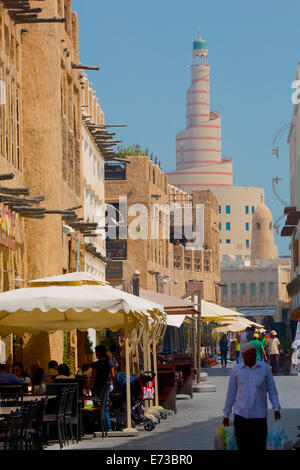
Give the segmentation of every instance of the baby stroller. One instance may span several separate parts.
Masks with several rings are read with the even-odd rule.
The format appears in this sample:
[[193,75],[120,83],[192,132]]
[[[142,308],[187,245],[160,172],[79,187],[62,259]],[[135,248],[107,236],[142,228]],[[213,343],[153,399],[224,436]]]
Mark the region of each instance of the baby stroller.
[[[131,414],[132,426],[135,427],[139,425],[143,425],[145,430],[150,431],[155,427],[153,421],[145,416],[144,409],[140,396],[139,376],[136,374],[131,374],[130,379],[131,399],[132,403]],[[116,377],[116,385],[120,393],[118,406],[113,406],[111,410],[112,414],[116,416],[120,415],[120,411],[123,410],[123,416],[126,421],[126,376],[125,372],[120,372]]]
[[[144,373],[139,376],[140,392],[140,399],[141,403],[145,402],[147,400],[154,400],[155,396],[154,384],[154,380],[156,375],[154,372],[150,371],[145,371]],[[156,418],[155,423],[155,424],[159,424],[160,422],[160,418],[165,419],[167,419],[167,415],[166,411],[158,410],[160,416]]]

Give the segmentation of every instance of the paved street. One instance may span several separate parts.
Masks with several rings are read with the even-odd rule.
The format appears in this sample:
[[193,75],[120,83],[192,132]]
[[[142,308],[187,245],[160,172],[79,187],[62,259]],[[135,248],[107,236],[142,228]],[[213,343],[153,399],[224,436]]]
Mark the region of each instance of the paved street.
[[[212,449],[216,428],[222,421],[222,414],[230,372],[230,368],[224,370],[218,366],[207,370],[209,377],[209,381],[216,385],[216,392],[195,394],[193,399],[183,400],[178,400],[178,408],[177,415],[169,416],[166,421],[162,421],[153,431],[149,432],[142,430],[137,437],[111,438],[105,439],[88,437],[83,439],[79,444],[67,446],[66,450],[92,449],[133,450],[208,450]],[[295,426],[300,425],[300,376],[280,376],[275,378],[282,410],[282,421],[290,440],[295,441],[298,432]],[[269,429],[273,422],[273,413],[269,403]],[[56,444],[48,447],[49,450],[56,450],[60,447]]]

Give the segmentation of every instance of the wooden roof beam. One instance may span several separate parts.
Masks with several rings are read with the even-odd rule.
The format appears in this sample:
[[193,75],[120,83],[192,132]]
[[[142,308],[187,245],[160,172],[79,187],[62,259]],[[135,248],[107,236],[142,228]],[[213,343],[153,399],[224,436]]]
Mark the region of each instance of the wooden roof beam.
[[94,70],[98,71],[99,69],[99,67],[97,66],[88,66],[80,64],[76,64],[72,62],[71,66],[72,66],[73,69],[81,69],[90,70]]

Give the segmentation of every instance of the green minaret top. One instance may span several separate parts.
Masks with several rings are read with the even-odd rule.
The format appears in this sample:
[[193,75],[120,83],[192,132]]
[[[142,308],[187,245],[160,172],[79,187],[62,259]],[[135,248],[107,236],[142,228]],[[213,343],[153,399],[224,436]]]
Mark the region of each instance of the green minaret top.
[[199,49],[207,49],[207,45],[205,40],[201,38],[200,29],[199,27],[198,34],[198,40],[194,41],[193,44],[193,48],[194,50]]

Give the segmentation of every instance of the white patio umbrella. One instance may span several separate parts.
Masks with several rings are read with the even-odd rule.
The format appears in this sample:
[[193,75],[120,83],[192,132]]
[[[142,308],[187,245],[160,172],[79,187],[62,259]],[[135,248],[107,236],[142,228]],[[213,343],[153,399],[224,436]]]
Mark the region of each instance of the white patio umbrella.
[[141,314],[151,318],[151,314],[160,316],[164,322],[164,311],[162,306],[111,287],[85,273],[73,273],[29,282],[32,287],[8,291],[0,294],[0,335],[4,336],[13,333],[20,335],[27,333],[35,334],[44,331],[51,333],[58,330],[69,331],[74,329],[85,330],[91,328],[98,330],[108,328],[114,331],[124,327],[125,319],[129,330],[137,327]]
[[249,326],[255,326],[257,330],[264,331],[264,326],[262,325],[249,320],[241,315],[236,318],[236,320],[229,322],[222,322],[220,323],[224,325],[214,329],[215,333],[219,333],[236,332],[243,331]]
[[[128,332],[139,325],[143,317],[151,320],[152,316],[165,322],[165,314],[162,306],[119,290],[107,285],[86,273],[73,273],[65,275],[41,279],[30,282],[31,287],[9,291],[0,294],[0,336],[5,336],[11,333],[19,335],[26,333],[35,334],[44,331],[50,333],[60,330],[69,331],[76,329],[85,331],[90,328],[97,330],[108,328],[115,331],[123,327],[125,331],[127,405],[130,408],[130,380],[128,338]],[[127,426],[131,428],[130,412],[128,413]]]

